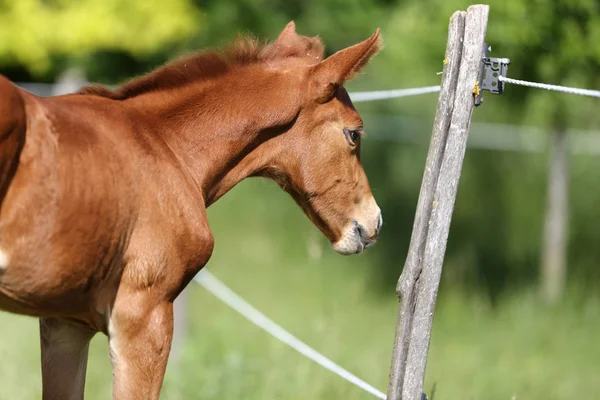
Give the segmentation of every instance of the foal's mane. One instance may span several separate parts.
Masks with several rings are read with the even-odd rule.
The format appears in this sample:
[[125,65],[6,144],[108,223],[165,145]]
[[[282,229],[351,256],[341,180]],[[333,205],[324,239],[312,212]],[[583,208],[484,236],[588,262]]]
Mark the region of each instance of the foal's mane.
[[305,36],[297,36],[293,41],[262,43],[252,36],[240,36],[223,49],[201,51],[170,62],[141,77],[135,78],[119,86],[113,90],[100,85],[88,85],[79,90],[78,93],[105,97],[117,100],[124,100],[146,93],[179,87],[193,82],[204,81],[223,75],[236,69],[247,65],[271,62],[293,57],[305,59],[308,55],[313,62],[323,59],[324,47],[319,37],[310,38]]

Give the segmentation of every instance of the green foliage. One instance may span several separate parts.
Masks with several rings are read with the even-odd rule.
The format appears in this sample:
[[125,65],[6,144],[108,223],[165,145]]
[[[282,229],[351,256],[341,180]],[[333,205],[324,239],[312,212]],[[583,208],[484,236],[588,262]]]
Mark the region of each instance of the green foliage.
[[[589,0],[538,0],[534,1],[512,0],[490,1],[490,13],[486,40],[492,47],[491,56],[510,58],[509,76],[525,80],[583,87],[599,87],[600,81],[597,72],[600,68],[600,6],[598,2]],[[448,21],[454,11],[466,9],[470,3],[460,0],[431,0],[427,1],[409,1],[398,7],[386,19],[385,34],[388,41],[382,67],[384,71],[378,78],[387,80],[400,78],[402,83],[398,86],[412,86],[427,85],[435,82],[436,72],[441,71],[446,42]],[[509,120],[514,123],[526,123],[547,126],[556,123],[547,116],[556,112],[557,108],[569,115],[568,124],[583,127],[595,126],[600,122],[591,100],[572,96],[562,103],[563,95],[509,85],[501,103],[494,101],[492,112],[488,106],[477,112],[486,120]],[[400,65],[411,72],[399,76],[396,72]]]
[[307,35],[319,35],[326,39],[326,44],[332,49],[338,49],[362,40],[374,30],[382,16],[385,3],[380,0],[332,0],[322,1],[318,0],[296,1],[274,0],[246,0],[230,1],[209,0],[201,2],[203,10],[211,17],[196,40],[209,45],[229,39],[239,31],[250,32],[260,36],[274,37],[289,20],[295,20],[299,31]]
[[101,49],[124,50],[134,55],[139,56],[157,51],[169,43],[192,35],[203,22],[204,16],[186,0],[174,0],[166,2],[159,0],[134,0],[130,1],[112,0],[56,0],[52,1],[34,0],[4,0],[0,5],[0,62],[5,64],[10,63],[20,63],[36,73],[40,73],[51,67],[52,55],[67,55],[74,57]]
[[[57,74],[64,63],[85,65],[89,78],[115,82],[124,77],[122,71],[139,74],[182,52],[221,45],[240,33],[249,33],[262,37],[274,38],[286,23],[294,19],[303,33],[311,35],[318,34],[325,38],[331,52],[366,38],[375,28],[383,16],[388,0],[317,1],[251,0],[207,0],[203,1],[179,0],[165,2],[157,0],[146,1],[92,0],[75,1],[71,0],[5,0],[0,5],[0,66],[22,65],[39,76],[52,70]],[[94,63],[98,58],[106,60],[107,56],[114,64],[108,73],[94,69]],[[128,67],[131,61],[138,64],[132,69]]]

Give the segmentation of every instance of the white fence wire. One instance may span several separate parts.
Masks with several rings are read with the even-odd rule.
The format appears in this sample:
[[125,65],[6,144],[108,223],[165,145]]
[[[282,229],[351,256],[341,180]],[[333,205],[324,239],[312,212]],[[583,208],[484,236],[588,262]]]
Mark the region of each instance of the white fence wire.
[[341,367],[320,353],[309,346],[277,324],[238,295],[217,278],[205,269],[196,275],[195,281],[227,305],[280,341],[286,344],[298,352],[349,382],[380,399],[387,399],[385,394]]
[[541,83],[519,80],[502,76],[498,76],[498,79],[506,83],[547,90],[560,92],[584,96],[588,96],[593,97],[600,98],[600,91],[596,90],[584,89]]
[[361,92],[350,92],[349,94],[352,102],[362,102],[378,100],[382,100],[412,96],[439,92],[441,87],[439,86],[432,86],[415,88],[392,90],[373,91]]

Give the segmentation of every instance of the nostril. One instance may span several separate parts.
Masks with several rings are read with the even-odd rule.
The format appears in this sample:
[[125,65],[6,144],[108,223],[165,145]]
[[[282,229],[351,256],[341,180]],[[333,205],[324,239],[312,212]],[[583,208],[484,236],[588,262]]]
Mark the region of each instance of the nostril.
[[366,233],[364,229],[361,224],[357,223],[355,223],[355,229],[359,237],[361,238],[365,237],[365,233]]

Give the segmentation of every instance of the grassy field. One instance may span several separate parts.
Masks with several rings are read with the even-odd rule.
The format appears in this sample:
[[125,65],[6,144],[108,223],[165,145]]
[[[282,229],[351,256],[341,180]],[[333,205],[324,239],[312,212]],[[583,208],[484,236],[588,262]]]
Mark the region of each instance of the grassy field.
[[[397,304],[393,290],[384,291],[373,278],[378,246],[359,256],[342,257],[335,254],[287,196],[269,182],[253,181],[242,184],[209,211],[216,240],[215,254],[208,268],[232,288],[280,324],[330,358],[375,386],[385,390],[390,359]],[[531,293],[521,291],[502,297],[493,307],[483,296],[446,287],[439,297],[427,373],[426,392],[436,385],[434,400],[587,399],[600,398],[599,362],[600,358],[600,301],[597,296],[584,296],[573,289],[568,301],[556,308],[543,308]],[[193,283],[189,290],[190,331],[184,355],[177,365],[169,365],[163,395],[167,399],[368,399],[372,397],[296,353],[251,324]],[[0,343],[0,399],[40,399],[41,387],[37,320],[0,313],[0,325],[3,331]],[[110,399],[111,375],[105,337],[99,335],[93,339],[88,370],[86,399]],[[405,254],[398,254],[398,271],[403,263]]]

